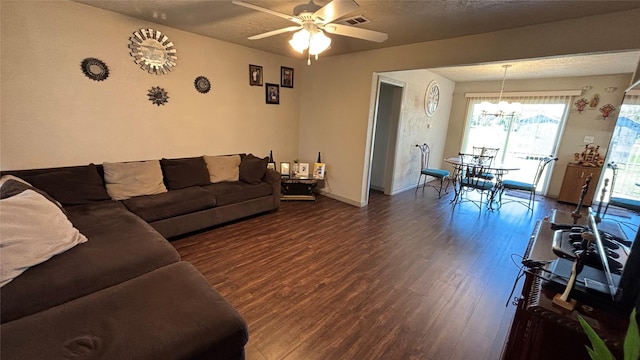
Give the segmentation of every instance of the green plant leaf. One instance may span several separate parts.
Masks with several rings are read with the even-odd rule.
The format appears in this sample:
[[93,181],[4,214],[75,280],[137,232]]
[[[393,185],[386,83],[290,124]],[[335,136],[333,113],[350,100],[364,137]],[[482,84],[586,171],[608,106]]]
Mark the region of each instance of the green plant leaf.
[[578,319],[581,325],[589,339],[592,345],[592,349],[585,345],[586,348],[592,360],[615,360],[612,354],[607,347],[604,342],[597,334],[593,329],[582,317],[583,316],[578,315]]
[[638,325],[636,319],[636,309],[634,308],[630,316],[629,326],[627,330],[626,336],[624,342],[624,360],[637,360],[640,356],[640,335],[638,329]]

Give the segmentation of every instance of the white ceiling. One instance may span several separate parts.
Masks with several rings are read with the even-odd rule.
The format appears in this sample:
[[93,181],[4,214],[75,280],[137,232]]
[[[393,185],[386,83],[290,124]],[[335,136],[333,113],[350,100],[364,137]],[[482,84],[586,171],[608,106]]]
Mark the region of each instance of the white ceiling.
[[[371,22],[356,26],[387,33],[390,38],[381,44],[332,34],[332,47],[320,56],[328,56],[482,33],[563,20],[640,8],[640,1],[557,0],[358,0],[359,9],[346,15],[342,19],[358,15],[364,16]],[[286,33],[259,40],[247,40],[249,36],[290,26],[295,24],[282,18],[236,5],[229,0],[72,0],[82,3],[148,21],[236,44],[290,57],[299,58],[305,57],[293,51],[288,44],[291,34]],[[509,78],[576,76],[627,73],[634,73],[640,58],[640,52],[632,52],[512,62],[513,67],[509,69]],[[489,64],[435,70],[440,74],[455,81],[494,80],[502,78],[502,64]],[[305,0],[245,0],[246,2],[290,15],[296,5],[308,2]],[[329,0],[313,0],[318,5],[328,4]]]

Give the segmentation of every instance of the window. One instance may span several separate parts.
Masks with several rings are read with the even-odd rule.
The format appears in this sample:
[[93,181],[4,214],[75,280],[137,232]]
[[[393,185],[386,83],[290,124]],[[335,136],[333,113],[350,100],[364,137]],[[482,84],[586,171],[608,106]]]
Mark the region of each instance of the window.
[[[611,143],[609,149],[607,162],[615,162],[619,169],[613,190],[608,187],[609,195],[619,198],[623,198],[640,201],[640,96],[636,95],[627,95],[624,99],[612,136]],[[613,175],[611,169],[605,167],[604,174],[601,179],[608,179],[612,180]],[[597,195],[598,200],[600,199],[601,189],[605,180],[601,180],[601,186],[598,190]]]
[[[468,118],[463,143],[463,152],[471,152],[474,146],[480,146],[500,148],[496,161],[519,165],[520,169],[504,176],[517,181],[531,182],[535,175],[539,159],[555,153],[568,110],[571,96],[532,96],[510,97],[503,99],[508,101],[509,107],[505,115],[495,115],[498,98],[474,97],[469,97],[467,114]],[[546,188],[547,180],[547,175],[543,174],[542,180],[539,184],[539,191]]]

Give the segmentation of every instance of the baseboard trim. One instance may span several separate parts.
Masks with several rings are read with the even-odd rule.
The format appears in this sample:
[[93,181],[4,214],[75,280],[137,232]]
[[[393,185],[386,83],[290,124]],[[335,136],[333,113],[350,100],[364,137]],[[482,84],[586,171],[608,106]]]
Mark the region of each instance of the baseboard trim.
[[345,198],[335,194],[327,192],[323,190],[318,190],[318,193],[324,196],[340,201],[353,206],[359,207],[363,207],[367,205],[363,203],[351,200],[352,199]]

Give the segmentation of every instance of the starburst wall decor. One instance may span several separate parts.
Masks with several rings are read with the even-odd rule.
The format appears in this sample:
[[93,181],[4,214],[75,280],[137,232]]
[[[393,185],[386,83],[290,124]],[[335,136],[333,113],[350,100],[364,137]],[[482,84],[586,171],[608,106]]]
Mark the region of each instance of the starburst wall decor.
[[167,92],[162,88],[158,87],[152,87],[148,92],[149,101],[158,106],[163,105],[167,102],[168,102],[169,97]]

